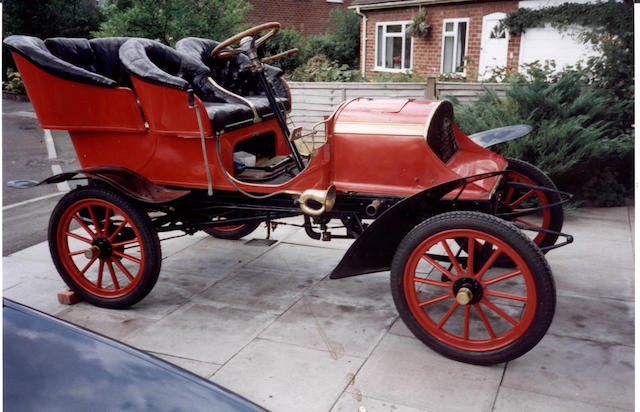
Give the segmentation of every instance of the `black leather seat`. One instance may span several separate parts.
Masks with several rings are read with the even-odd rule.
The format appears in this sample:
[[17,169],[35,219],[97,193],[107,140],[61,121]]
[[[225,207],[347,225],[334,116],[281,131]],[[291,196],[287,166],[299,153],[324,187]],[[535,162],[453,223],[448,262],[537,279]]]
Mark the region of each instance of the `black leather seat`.
[[[211,58],[211,52],[219,43],[213,40],[191,37],[178,41],[175,49],[200,61],[210,69],[212,78],[221,86],[245,98],[253,103],[261,115],[273,115],[262,87],[256,75],[244,68],[251,63],[243,53],[230,58],[223,59]],[[275,66],[264,65],[267,77],[274,89],[277,102],[288,112],[291,108],[289,90],[282,79],[283,71]],[[214,101],[223,100],[230,103],[234,103],[238,101],[216,90],[214,96],[210,96],[207,100]]]
[[[222,93],[213,86],[207,79],[212,75],[211,71],[200,59],[173,49],[158,42],[146,39],[130,39],[121,46],[119,54],[123,65],[133,76],[145,81],[186,91],[191,87],[204,104],[214,130],[222,131],[249,125],[253,123],[254,115],[250,107],[239,100]],[[255,106],[260,118],[267,119],[274,116],[266,98],[259,95],[247,97]]]
[[118,47],[124,39],[101,39],[91,42],[86,39],[66,39],[58,38],[43,40],[30,36],[13,35],[4,40],[4,44],[12,51],[18,54],[41,69],[53,75],[69,80],[102,87],[114,88],[123,85],[128,86],[128,79],[124,79],[123,73],[117,73],[117,64],[111,63],[105,63],[112,58],[105,55],[109,53],[109,48]]

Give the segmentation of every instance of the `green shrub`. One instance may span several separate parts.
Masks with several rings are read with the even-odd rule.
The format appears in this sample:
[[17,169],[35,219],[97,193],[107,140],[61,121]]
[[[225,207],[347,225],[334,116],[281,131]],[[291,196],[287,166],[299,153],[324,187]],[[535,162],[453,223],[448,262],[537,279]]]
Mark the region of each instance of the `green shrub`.
[[341,65],[345,64],[353,68],[357,68],[359,64],[360,19],[352,10],[344,10],[338,7],[331,10],[329,15],[328,24],[329,28],[324,34],[318,35],[310,36],[306,51],[308,58],[321,54],[326,56],[331,60]]
[[284,28],[279,31],[277,35],[268,40],[263,46],[264,56],[271,56],[295,48],[299,48],[299,52],[290,56],[274,60],[268,63],[280,68],[288,73],[292,72],[295,68],[301,65],[305,60],[305,50],[307,47],[307,41],[302,33],[294,28]]
[[11,68],[7,68],[6,74],[7,80],[2,82],[3,91],[19,94],[26,94],[26,89],[25,91],[24,85],[19,72]]
[[331,62],[325,55],[318,55],[313,57],[305,64],[296,68],[290,78],[291,80],[296,81],[319,82],[350,82],[363,80],[358,70],[350,69],[348,65],[344,64],[341,65],[335,62]]
[[504,99],[490,91],[471,107],[456,106],[456,121],[464,132],[469,134],[488,129],[515,124],[530,124],[534,129],[529,136],[496,146],[495,150],[505,156],[521,159],[536,165],[548,174],[560,189],[575,194],[578,202],[598,206],[620,205],[631,196],[633,187],[633,134],[623,121],[624,103],[612,97],[609,92],[590,83],[585,71],[571,71],[558,74],[549,79],[542,76],[529,82],[513,82]]

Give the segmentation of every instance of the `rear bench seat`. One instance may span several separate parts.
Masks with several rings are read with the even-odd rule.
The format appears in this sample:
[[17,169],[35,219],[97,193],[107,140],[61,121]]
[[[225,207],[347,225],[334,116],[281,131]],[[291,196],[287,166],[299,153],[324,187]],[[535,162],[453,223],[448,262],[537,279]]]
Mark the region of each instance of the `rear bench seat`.
[[13,55],[42,128],[56,129],[131,132],[145,130],[144,125],[128,75],[123,69],[118,58],[118,49],[128,38],[79,39],[55,38],[44,40],[30,36],[13,35],[4,40],[4,44],[9,48]]

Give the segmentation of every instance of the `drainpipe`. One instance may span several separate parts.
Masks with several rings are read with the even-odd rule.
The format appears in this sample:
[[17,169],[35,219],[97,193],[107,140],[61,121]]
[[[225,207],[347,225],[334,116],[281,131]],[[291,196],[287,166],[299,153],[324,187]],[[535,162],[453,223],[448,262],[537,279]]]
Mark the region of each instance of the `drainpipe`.
[[359,5],[355,9],[355,13],[362,18],[363,32],[362,36],[361,55],[361,73],[363,77],[365,77],[366,71],[366,53],[367,31],[367,18],[365,14],[361,13]]

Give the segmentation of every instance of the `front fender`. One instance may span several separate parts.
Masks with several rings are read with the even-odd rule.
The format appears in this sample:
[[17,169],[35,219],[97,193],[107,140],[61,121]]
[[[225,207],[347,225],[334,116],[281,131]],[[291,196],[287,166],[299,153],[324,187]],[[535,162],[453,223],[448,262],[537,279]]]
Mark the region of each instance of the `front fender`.
[[473,134],[468,136],[473,142],[485,148],[504,142],[517,139],[526,135],[531,132],[532,126],[520,124],[522,125],[515,125],[497,128],[488,130]]
[[403,238],[419,223],[430,216],[450,211],[450,207],[441,201],[445,195],[459,188],[461,193],[467,185],[476,181],[506,174],[508,171],[496,171],[457,179],[434,186],[404,199],[397,203],[386,211],[370,225],[364,231],[355,241],[347,251],[339,263],[330,275],[330,279],[335,279],[388,270],[396,250]]
[[134,199],[148,203],[163,203],[171,201],[190,193],[190,190],[181,190],[169,189],[153,183],[142,176],[128,169],[118,166],[99,166],[80,169],[75,171],[62,173],[52,176],[39,182],[28,180],[21,180],[8,182],[8,186],[16,188],[27,188],[45,184],[54,184],[73,179],[80,174],[100,181],[116,189],[120,192]]

